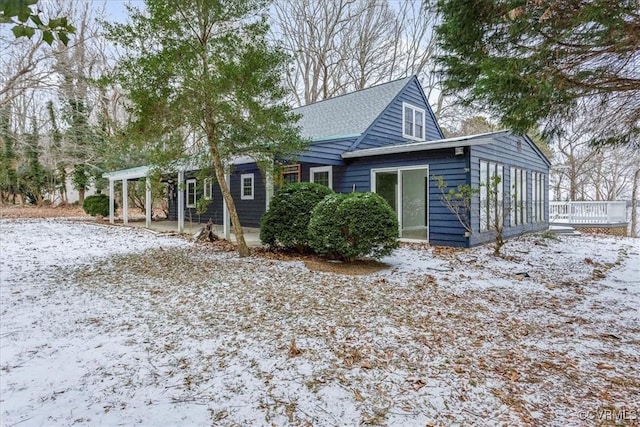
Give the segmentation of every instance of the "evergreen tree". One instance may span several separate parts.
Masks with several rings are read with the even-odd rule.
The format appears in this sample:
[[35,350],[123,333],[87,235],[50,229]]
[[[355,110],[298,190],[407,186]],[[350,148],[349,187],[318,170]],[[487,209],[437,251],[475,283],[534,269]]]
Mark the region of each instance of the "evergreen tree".
[[146,140],[165,144],[179,133],[190,135],[190,141],[204,145],[227,205],[235,232],[240,256],[250,255],[234,202],[225,179],[229,164],[234,156],[251,156],[260,162],[271,162],[277,154],[283,156],[300,150],[305,146],[293,124],[297,118],[284,102],[285,91],[282,85],[282,78],[288,58],[281,49],[270,46],[267,42],[266,2],[259,0],[146,0],[146,12],[130,9],[130,24],[112,25],[108,33],[111,40],[124,46],[131,55],[120,61],[118,77],[133,103],[133,122],[130,137],[137,133]]
[[19,168],[20,180],[24,188],[24,194],[29,202],[41,205],[43,201],[43,192],[46,187],[46,173],[40,158],[41,152],[39,143],[40,138],[37,125],[37,120],[34,115],[32,118],[32,129],[31,133],[27,135],[25,153],[25,163]]
[[83,204],[85,193],[91,182],[91,167],[88,163],[89,158],[93,152],[91,147],[94,143],[94,133],[88,119],[88,112],[86,108],[86,103],[84,99],[72,98],[67,100],[67,104],[66,119],[69,125],[65,136],[67,140],[67,156],[72,162],[71,181],[74,187],[79,192],[79,203]]
[[545,125],[545,135],[562,134],[568,120],[582,116],[592,117],[597,132],[593,138],[594,143],[608,144],[617,143],[637,145],[640,137],[640,74],[638,70],[638,39],[640,35],[640,16],[637,0],[540,0],[536,1],[520,0],[438,0],[437,5],[442,21],[437,29],[438,41],[444,54],[438,59],[443,68],[445,89],[463,96],[466,103],[482,102],[492,108],[507,127],[524,132],[541,124]]
[[2,201],[9,201],[16,202],[17,184],[17,176],[16,167],[17,159],[14,147],[15,140],[10,128],[10,111],[8,106],[3,106],[0,110],[0,189]]
[[66,163],[64,160],[64,156],[62,142],[63,136],[58,126],[54,108],[52,100],[47,103],[47,108],[52,129],[51,132],[51,138],[52,142],[51,147],[51,154],[54,158],[55,170],[53,173],[53,177],[55,185],[55,189],[59,192],[62,203],[67,203],[67,186],[66,182],[67,178]]

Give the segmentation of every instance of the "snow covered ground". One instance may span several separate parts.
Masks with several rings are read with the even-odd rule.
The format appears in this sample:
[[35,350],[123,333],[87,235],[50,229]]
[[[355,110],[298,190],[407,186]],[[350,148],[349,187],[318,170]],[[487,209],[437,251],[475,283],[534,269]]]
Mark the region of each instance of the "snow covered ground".
[[259,258],[243,259],[177,238],[156,235],[140,230],[58,220],[0,220],[0,423],[4,426],[75,425],[359,425],[592,425],[609,416],[637,418],[640,404],[640,240],[595,236],[566,237],[558,241],[534,235],[508,242],[504,258],[491,257],[491,247],[462,250],[404,247],[384,260],[390,268],[368,276],[350,276],[309,271],[302,263]]

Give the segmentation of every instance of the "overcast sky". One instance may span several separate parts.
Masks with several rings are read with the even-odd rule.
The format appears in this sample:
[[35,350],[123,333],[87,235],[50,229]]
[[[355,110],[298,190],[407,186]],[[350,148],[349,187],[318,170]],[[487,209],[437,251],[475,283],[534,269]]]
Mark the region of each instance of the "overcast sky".
[[126,18],[127,14],[125,7],[126,4],[130,4],[136,7],[141,7],[145,4],[143,0],[87,0],[91,3],[94,4],[97,9],[104,7],[106,12],[106,17],[109,21],[113,21],[124,22]]

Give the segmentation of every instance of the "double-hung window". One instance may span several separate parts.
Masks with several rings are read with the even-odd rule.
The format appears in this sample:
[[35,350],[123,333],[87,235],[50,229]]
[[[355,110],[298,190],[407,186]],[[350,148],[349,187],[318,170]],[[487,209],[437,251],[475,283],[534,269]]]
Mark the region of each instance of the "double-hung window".
[[502,227],[504,220],[504,166],[496,163],[484,161],[480,161],[480,231],[496,230],[496,227]]
[[254,200],[254,174],[242,174],[240,179],[241,185],[241,200]]
[[522,169],[511,167],[510,170],[511,194],[511,208],[510,212],[511,226],[522,225],[527,223],[527,171]]
[[327,186],[327,187],[332,188],[332,166],[325,166],[321,167],[310,167],[310,182],[316,183]]
[[211,200],[212,198],[213,178],[209,177],[204,179],[203,184],[203,198],[207,200]]
[[196,207],[197,199],[197,183],[196,179],[187,179],[186,182],[186,207],[191,208]]
[[408,139],[419,140],[424,140],[425,136],[425,110],[403,102],[403,137]]

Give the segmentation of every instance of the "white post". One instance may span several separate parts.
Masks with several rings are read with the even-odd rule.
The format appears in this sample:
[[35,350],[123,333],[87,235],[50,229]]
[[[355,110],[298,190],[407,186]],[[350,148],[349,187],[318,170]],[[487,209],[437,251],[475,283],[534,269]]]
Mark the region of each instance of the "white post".
[[115,199],[114,180],[110,178],[109,179],[109,222],[114,225],[115,213]]
[[179,169],[178,174],[177,188],[178,208],[177,206],[178,214],[178,230],[181,234],[184,230],[184,208],[185,210],[184,203],[184,171]]
[[[223,197],[223,238],[230,241],[230,217],[226,201]],[[225,180],[230,191],[230,175],[225,173]]]
[[146,187],[145,200],[146,222],[146,228],[151,228],[152,212],[152,204],[151,183],[150,178],[146,176]]
[[573,224],[573,210],[574,206],[572,202],[570,201],[568,202],[567,203],[568,219],[568,223],[570,224]]
[[127,179],[123,179],[122,188],[122,196],[123,200],[122,201],[123,205],[122,208],[123,224],[126,225],[128,224],[128,183]]

